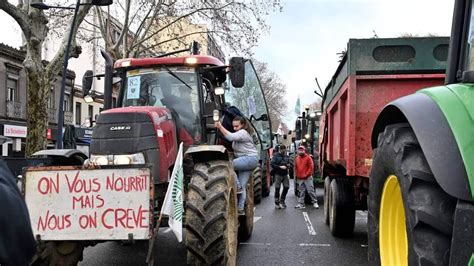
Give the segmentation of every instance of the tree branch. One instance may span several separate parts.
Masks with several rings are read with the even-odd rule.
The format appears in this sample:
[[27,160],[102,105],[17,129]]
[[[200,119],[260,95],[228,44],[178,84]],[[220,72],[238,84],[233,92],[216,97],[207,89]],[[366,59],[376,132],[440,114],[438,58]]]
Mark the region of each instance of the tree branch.
[[12,17],[18,24],[22,30],[22,31],[24,35],[27,39],[31,37],[30,19],[28,18],[27,13],[26,13],[21,9],[11,4],[6,0],[0,0],[0,9],[2,10]]
[[[65,34],[62,41],[61,45],[58,51],[54,57],[47,66],[45,70],[45,75],[51,77],[57,75],[61,68],[61,64],[64,60],[65,52],[68,41],[69,34]],[[82,6],[79,11],[77,15],[76,22],[73,29],[72,28],[73,33],[72,37],[71,48],[72,53],[70,53],[68,60],[72,57],[77,57],[80,52],[80,48],[76,47],[76,40],[77,31],[80,25],[89,11],[92,6]],[[70,23],[69,30],[71,30],[72,24],[72,18]]]

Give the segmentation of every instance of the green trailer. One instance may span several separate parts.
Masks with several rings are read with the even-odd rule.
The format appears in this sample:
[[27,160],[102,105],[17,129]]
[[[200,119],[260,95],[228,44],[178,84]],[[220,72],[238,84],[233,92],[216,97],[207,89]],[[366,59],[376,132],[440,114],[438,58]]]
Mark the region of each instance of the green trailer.
[[374,152],[373,162],[369,180],[368,219],[369,265],[474,265],[474,60],[474,25],[473,0],[456,0],[454,10],[445,85],[421,90],[414,94],[400,98],[386,105],[378,117],[373,128],[371,141]]

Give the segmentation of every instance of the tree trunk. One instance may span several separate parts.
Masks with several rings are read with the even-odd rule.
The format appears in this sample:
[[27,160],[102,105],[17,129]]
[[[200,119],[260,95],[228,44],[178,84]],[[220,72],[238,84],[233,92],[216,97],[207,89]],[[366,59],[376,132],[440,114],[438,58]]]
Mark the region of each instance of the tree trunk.
[[35,152],[46,148],[47,142],[48,116],[48,101],[50,93],[50,80],[38,71],[28,71],[27,75],[28,87],[28,97],[27,104],[28,102],[27,114],[28,118],[27,121],[28,133],[27,138],[26,153],[28,157]]

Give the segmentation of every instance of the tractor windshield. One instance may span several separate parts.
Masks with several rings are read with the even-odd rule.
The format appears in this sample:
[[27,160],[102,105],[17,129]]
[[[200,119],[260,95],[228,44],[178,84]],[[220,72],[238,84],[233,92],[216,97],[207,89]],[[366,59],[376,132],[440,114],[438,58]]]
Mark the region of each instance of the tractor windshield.
[[474,10],[474,6],[471,2],[471,9],[469,23],[469,30],[467,40],[466,58],[465,63],[466,61],[466,66],[465,70],[468,71],[473,71],[474,69]]
[[197,76],[194,68],[184,67],[158,67],[154,68],[138,69],[126,71],[125,87],[123,94],[123,99],[122,103],[124,107],[131,106],[157,106],[169,108],[173,114],[179,118],[178,127],[184,127],[190,135],[195,136],[200,135],[199,106],[199,102],[197,86]]

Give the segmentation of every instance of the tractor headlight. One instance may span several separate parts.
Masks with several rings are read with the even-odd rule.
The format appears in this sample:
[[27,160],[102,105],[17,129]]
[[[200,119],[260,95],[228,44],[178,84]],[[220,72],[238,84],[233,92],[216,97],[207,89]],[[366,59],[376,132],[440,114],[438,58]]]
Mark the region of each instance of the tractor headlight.
[[137,154],[125,155],[114,155],[114,165],[121,165],[140,164],[144,164],[145,162],[145,158],[143,154],[144,153],[135,153]]
[[129,155],[115,155],[114,158],[114,165],[127,165],[131,164],[131,159]]
[[108,165],[109,163],[108,157],[110,156],[104,155],[91,155],[90,159],[90,163],[94,165]]
[[138,153],[131,155],[131,164],[145,164],[145,158],[143,153]]

